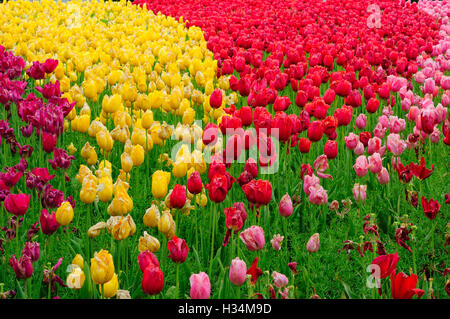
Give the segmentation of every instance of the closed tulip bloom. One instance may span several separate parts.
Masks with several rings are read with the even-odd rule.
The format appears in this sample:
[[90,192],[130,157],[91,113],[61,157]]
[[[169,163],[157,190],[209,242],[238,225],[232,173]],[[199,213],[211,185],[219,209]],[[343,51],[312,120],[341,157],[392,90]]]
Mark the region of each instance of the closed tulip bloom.
[[74,211],[72,206],[69,201],[64,201],[57,210],[56,213],[56,219],[59,224],[63,226],[67,226],[73,219],[74,215]]
[[168,185],[170,181],[170,176],[172,175],[168,172],[165,172],[160,170],[153,172],[152,179],[152,193],[155,198],[160,199],[164,197],[167,194],[168,190]]
[[121,156],[121,166],[123,170],[127,173],[128,173],[132,170],[133,166],[133,161],[131,157],[128,153],[124,152]]
[[351,150],[355,149],[358,144],[359,140],[359,136],[351,132],[349,135],[344,137],[345,144],[347,148],[348,148]]
[[313,121],[315,122],[311,122],[308,128],[308,137],[311,142],[315,142],[320,141],[323,135],[323,130],[322,123],[319,121]]
[[282,198],[279,204],[279,212],[281,216],[285,217],[289,217],[293,212],[293,205],[292,200],[288,193],[286,193]]
[[189,177],[187,181],[187,187],[188,191],[192,194],[199,194],[202,190],[203,186],[200,174],[196,171],[194,171]]
[[168,241],[167,244],[169,252],[169,256],[168,256],[173,262],[178,263],[183,263],[186,259],[189,249],[187,245],[185,240],[177,237],[173,236],[172,240]]
[[160,219],[160,212],[158,208],[155,204],[151,204],[153,205],[145,211],[147,212],[144,215],[143,219],[144,225],[145,225],[148,227],[157,227]]
[[96,137],[97,145],[98,143],[99,147],[108,153],[110,152],[113,147],[114,141],[110,133],[105,129],[104,129],[97,132]]
[[309,139],[302,137],[300,139],[299,137],[298,145],[299,151],[302,153],[309,153],[311,144],[311,141]]
[[143,272],[143,278],[141,284],[142,290],[147,294],[151,295],[155,295],[159,294],[162,290],[164,286],[164,276],[162,270],[158,267],[147,267]]
[[232,260],[229,272],[229,278],[231,282],[235,285],[239,286],[243,284],[245,282],[246,278],[247,267],[245,262],[237,257],[236,258]]
[[366,195],[367,185],[360,185],[359,183],[355,183],[357,184],[354,184],[352,191],[355,201],[364,203],[363,202],[366,200]]
[[263,228],[254,225],[241,232],[239,236],[242,241],[250,251],[260,250],[264,247],[265,243],[264,231]]
[[360,129],[364,129],[366,126],[367,122],[367,118],[362,112],[357,118],[355,122],[356,127]]
[[10,213],[15,215],[16,216],[23,216],[27,212],[31,195],[27,195],[22,193],[20,194],[8,194],[5,199],[4,204],[5,209]]
[[85,275],[83,271],[79,266],[75,265],[75,267],[73,267],[72,271],[68,276],[66,280],[66,283],[69,288],[77,290],[82,288],[84,284],[85,280]]
[[110,298],[115,296],[119,288],[118,277],[116,273],[115,272],[111,280],[102,285],[99,286],[99,290],[101,294],[102,293],[102,289],[104,289],[104,297],[106,298]]
[[84,261],[83,257],[79,254],[78,254],[73,258],[72,263],[73,265],[77,265],[78,266],[82,269],[84,268]]
[[60,226],[56,219],[56,215],[55,212],[49,213],[46,209],[42,209],[41,212],[40,219],[40,223],[42,232],[46,235],[50,235],[54,233]]
[[184,185],[182,185],[176,184],[173,190],[170,195],[170,205],[172,208],[176,208],[181,209],[185,205],[187,197],[186,196],[186,189]]
[[212,93],[209,100],[211,108],[219,108],[222,104],[222,91],[219,89],[215,89]]
[[95,252],[94,256],[91,260],[91,264],[90,271],[92,279],[96,284],[105,284],[113,278],[115,270],[112,255],[106,250],[100,250],[100,252]]
[[374,174],[377,174],[381,172],[382,168],[382,159],[379,153],[374,153],[374,154],[368,157],[369,161],[369,165],[368,167],[370,171]]
[[386,168],[384,167],[382,167],[381,171],[376,175],[377,177],[378,182],[382,185],[388,184],[390,180],[390,177],[388,172]]
[[216,203],[219,203],[225,200],[226,197],[228,192],[228,183],[227,178],[225,175],[221,174],[217,174],[212,177],[212,178],[210,183],[205,186],[206,189],[208,189],[208,193],[210,200],[211,200]]
[[142,252],[138,255],[138,262],[141,272],[145,272],[145,269],[155,267],[159,268],[159,262],[155,254],[147,250]]
[[319,233],[314,233],[308,241],[306,245],[308,252],[313,253],[318,251],[320,247],[320,238]]
[[324,153],[327,157],[329,159],[333,159],[337,157],[338,149],[337,142],[332,140],[327,140],[324,147]]
[[210,280],[208,276],[205,272],[201,272],[198,274],[192,274],[190,277],[190,284],[191,286],[190,291],[190,295],[191,299],[209,299],[210,296],[211,288]]
[[145,152],[143,147],[141,146],[143,145],[136,144],[138,145],[134,145],[131,151],[130,156],[132,160],[133,164],[133,166],[139,167],[144,161]]
[[355,164],[353,166],[354,170],[358,177],[362,177],[366,175],[369,167],[366,156],[362,155],[360,155],[356,160]]

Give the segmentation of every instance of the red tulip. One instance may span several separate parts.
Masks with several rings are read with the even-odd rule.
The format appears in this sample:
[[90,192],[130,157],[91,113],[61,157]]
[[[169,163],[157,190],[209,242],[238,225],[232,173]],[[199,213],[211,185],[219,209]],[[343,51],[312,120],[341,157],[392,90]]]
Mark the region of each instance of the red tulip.
[[8,212],[17,216],[23,216],[27,212],[31,195],[27,195],[22,193],[20,194],[8,194],[6,197],[4,204],[5,208]]
[[338,150],[337,146],[337,142],[332,140],[327,140],[324,147],[324,153],[327,157],[329,159],[333,159],[337,157]]
[[204,187],[209,190],[208,191],[209,197],[213,202],[218,203],[222,202],[226,197],[228,192],[228,182],[227,177],[223,174],[216,174],[211,180],[211,182]]
[[417,275],[415,274],[408,276],[402,272],[396,274],[396,271],[393,271],[390,276],[391,280],[391,292],[392,298],[397,299],[411,299],[415,294],[420,298],[425,292],[421,289],[416,288],[417,280]]
[[189,177],[187,181],[187,187],[188,191],[192,194],[197,194],[201,192],[203,187],[201,177],[198,171],[194,171]]
[[175,208],[182,209],[186,202],[186,187],[183,185],[176,184],[173,189],[170,195],[170,207]]
[[212,93],[210,97],[210,106],[213,108],[219,108],[222,104],[222,93],[220,89],[216,88]]
[[395,272],[397,264],[400,258],[397,253],[394,254],[382,255],[375,258],[372,262],[373,265],[378,265],[380,269],[379,278],[379,279],[383,279],[386,278],[391,275],[391,273]]
[[424,197],[426,196],[422,196],[421,201],[424,212],[426,217],[432,220],[436,217],[441,207],[437,200],[432,199],[428,200]]
[[272,195],[272,187],[269,181],[265,180],[253,180],[248,183],[242,186],[242,190],[243,190],[248,201],[254,204],[266,205],[270,202]]
[[164,276],[162,270],[158,267],[148,267],[144,270],[141,285],[143,291],[147,294],[151,295],[155,295],[159,294],[162,290],[164,286]]
[[41,212],[40,221],[42,232],[46,235],[50,235],[54,233],[60,226],[56,219],[56,215],[53,211],[51,215],[46,209],[42,209]]
[[308,128],[308,137],[311,142],[315,142],[320,141],[323,135],[323,127],[321,122],[319,121],[313,121],[315,122],[311,122]]
[[155,254],[147,250],[145,250],[138,255],[138,262],[141,272],[143,272],[148,268],[152,268],[154,267],[159,268],[159,262]]
[[31,257],[27,255],[23,255],[23,256],[17,260],[15,255],[11,255],[13,256],[9,259],[9,264],[13,269],[15,274],[18,279],[25,279],[30,278],[33,274],[33,270],[32,261]]
[[177,237],[173,236],[172,240],[168,241],[167,245],[168,247],[169,253],[170,253],[168,257],[174,262],[177,263],[183,263],[186,259],[189,249],[187,245],[185,240]]
[[300,139],[299,137],[298,145],[299,151],[302,153],[309,153],[310,149],[311,141],[309,139],[302,137]]

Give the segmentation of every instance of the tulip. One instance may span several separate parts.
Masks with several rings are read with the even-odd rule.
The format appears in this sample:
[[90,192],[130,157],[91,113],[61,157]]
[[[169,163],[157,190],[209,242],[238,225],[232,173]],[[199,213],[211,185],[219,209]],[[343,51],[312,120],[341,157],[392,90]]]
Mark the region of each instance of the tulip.
[[185,240],[177,237],[173,236],[172,240],[168,241],[167,244],[169,252],[169,256],[168,256],[173,262],[178,263],[183,263],[186,259],[189,249],[187,245]]
[[148,227],[157,227],[160,219],[160,212],[158,208],[155,204],[151,204],[153,205],[145,211],[147,212],[144,215],[143,219],[144,225],[145,225]]
[[382,185],[388,184],[390,180],[390,177],[388,172],[386,168],[384,167],[382,167],[381,171],[377,174],[377,178],[378,182]]
[[367,122],[367,118],[362,112],[357,118],[355,122],[356,127],[360,129],[364,129],[366,126]]
[[333,159],[337,157],[338,150],[337,146],[337,142],[332,140],[327,140],[324,147],[324,153],[327,157],[329,159]]
[[58,223],[63,226],[67,226],[73,219],[74,215],[74,211],[72,206],[68,201],[64,201],[57,210],[55,215]]
[[302,153],[309,153],[310,149],[311,141],[309,139],[302,137],[300,139],[299,137],[298,145],[299,151]]
[[[395,272],[397,264],[400,258],[396,252],[395,254],[381,255],[377,257],[373,260],[371,264],[373,265],[377,265],[379,268],[379,279],[383,279],[386,278],[391,275],[391,273]],[[377,274],[376,271],[375,274]]]
[[119,285],[118,281],[118,277],[116,273],[115,272],[111,280],[100,286],[99,285],[99,290],[102,295],[102,289],[104,289],[104,291],[103,296],[106,298],[110,298],[115,296],[118,290]]
[[228,192],[228,184],[227,177],[221,174],[217,174],[212,177],[212,178],[210,183],[205,186],[206,189],[208,189],[208,193],[210,200],[211,200],[216,203],[219,203],[225,200],[226,197]]
[[210,281],[208,276],[205,272],[201,272],[198,274],[192,274],[189,279],[190,281],[191,288],[190,289],[190,295],[191,299],[209,299],[210,295],[211,287]]
[[366,199],[366,193],[367,185],[361,185],[357,183],[354,185],[352,190],[355,201],[359,201],[363,203]]
[[328,197],[327,192],[321,185],[317,184],[314,185],[309,188],[310,193],[308,199],[310,203],[317,205],[323,205],[327,204],[328,200]]
[[229,272],[229,278],[231,282],[232,283],[237,286],[240,286],[245,282],[246,278],[247,267],[245,262],[237,257],[236,258],[232,260]]
[[281,249],[281,245],[283,240],[284,240],[284,236],[279,235],[281,234],[278,234],[274,235],[271,241],[272,246],[274,250],[278,250],[277,251]]
[[85,280],[85,275],[81,267],[75,266],[72,270],[72,271],[68,276],[66,280],[66,283],[69,288],[77,290],[82,288],[84,284]]
[[23,257],[25,255],[26,255],[30,257],[32,262],[36,262],[40,257],[40,244],[35,242],[26,242],[25,246],[22,252]]
[[114,265],[112,255],[106,250],[100,250],[99,252],[95,252],[94,256],[91,260],[91,264],[90,271],[92,279],[96,284],[104,284],[108,282],[113,278],[114,274]]
[[275,286],[279,288],[281,288],[287,285],[288,283],[288,278],[283,274],[279,273],[275,271],[272,272],[272,277],[274,281]]
[[10,213],[16,216],[23,216],[27,212],[31,195],[27,195],[22,193],[23,194],[8,194],[5,199],[4,204],[6,210]]
[[13,269],[15,274],[18,279],[25,279],[30,278],[33,274],[33,270],[32,261],[31,257],[27,255],[23,255],[23,256],[17,260],[15,255],[11,255],[13,256],[9,259],[9,264]]
[[319,121],[313,121],[315,122],[311,122],[308,128],[308,138],[311,142],[315,142],[320,141],[323,135],[323,130],[322,123]]
[[424,197],[426,196],[422,196],[421,201],[425,216],[429,219],[432,220],[436,217],[441,207],[437,200],[432,199],[428,200]]
[[219,108],[222,104],[222,93],[220,89],[215,89],[212,93],[209,100],[211,108]]
[[168,190],[168,185],[170,181],[170,173],[159,170],[158,170],[153,173],[152,178],[152,193],[154,197],[160,199],[164,197],[167,194]]
[[50,235],[54,233],[60,226],[56,219],[56,215],[53,211],[51,215],[46,209],[42,209],[41,212],[40,219],[40,223],[42,232],[46,235]]
[[252,226],[241,232],[239,236],[242,241],[249,250],[252,251],[259,250],[263,248],[265,244],[264,231],[261,227],[257,226]]
[[170,207],[175,208],[182,209],[186,202],[186,189],[184,185],[182,185],[176,184],[170,195]]
[[391,292],[392,298],[397,299],[411,299],[415,294],[419,299],[425,292],[421,289],[416,288],[417,280],[417,275],[415,274],[408,276],[402,272],[396,273],[395,269],[390,275],[391,281]]
[[320,240],[319,235],[320,234],[316,233],[311,236],[306,245],[306,250],[307,248],[308,252],[313,253],[318,251],[320,247]]
[[188,191],[192,194],[197,194],[201,193],[203,186],[200,174],[196,171],[194,171],[189,177],[187,181],[187,187]]
[[366,156],[362,155],[360,155],[356,160],[355,164],[353,166],[354,170],[358,177],[362,177],[366,175],[369,167]]
[[80,267],[82,270],[84,267],[84,261],[83,257],[79,254],[78,254],[73,258],[72,262],[72,265],[76,265]]
[[158,267],[147,267],[143,272],[143,276],[141,284],[142,290],[147,294],[151,295],[155,295],[159,294],[162,290],[164,286],[164,276],[162,270]]
[[282,198],[279,204],[279,212],[281,216],[285,217],[289,217],[293,212],[293,205],[292,200],[288,193],[286,193]]

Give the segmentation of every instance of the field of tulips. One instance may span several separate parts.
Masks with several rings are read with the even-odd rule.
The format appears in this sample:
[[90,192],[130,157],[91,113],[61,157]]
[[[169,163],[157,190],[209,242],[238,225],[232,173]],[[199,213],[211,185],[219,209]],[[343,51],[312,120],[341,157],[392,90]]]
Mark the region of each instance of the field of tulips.
[[450,295],[450,222],[449,218],[450,190],[450,1],[361,0],[177,0],[93,1],[15,0],[0,5],[0,299],[101,299],[106,298],[129,299],[340,299],[448,299]]

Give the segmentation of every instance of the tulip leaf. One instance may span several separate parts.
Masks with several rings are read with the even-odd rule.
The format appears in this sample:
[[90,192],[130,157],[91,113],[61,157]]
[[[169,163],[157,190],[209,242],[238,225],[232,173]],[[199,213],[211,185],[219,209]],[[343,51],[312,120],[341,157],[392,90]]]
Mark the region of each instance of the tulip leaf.
[[196,247],[192,247],[192,248],[194,255],[195,260],[197,265],[197,270],[200,271],[202,269],[199,257],[197,252],[195,248]]
[[165,294],[164,298],[171,299],[176,299],[177,295],[177,293],[176,286],[172,286],[168,288]]
[[347,299],[352,299],[351,294],[352,296],[352,292],[349,286],[344,281],[340,280],[340,281],[344,288],[344,292]]

